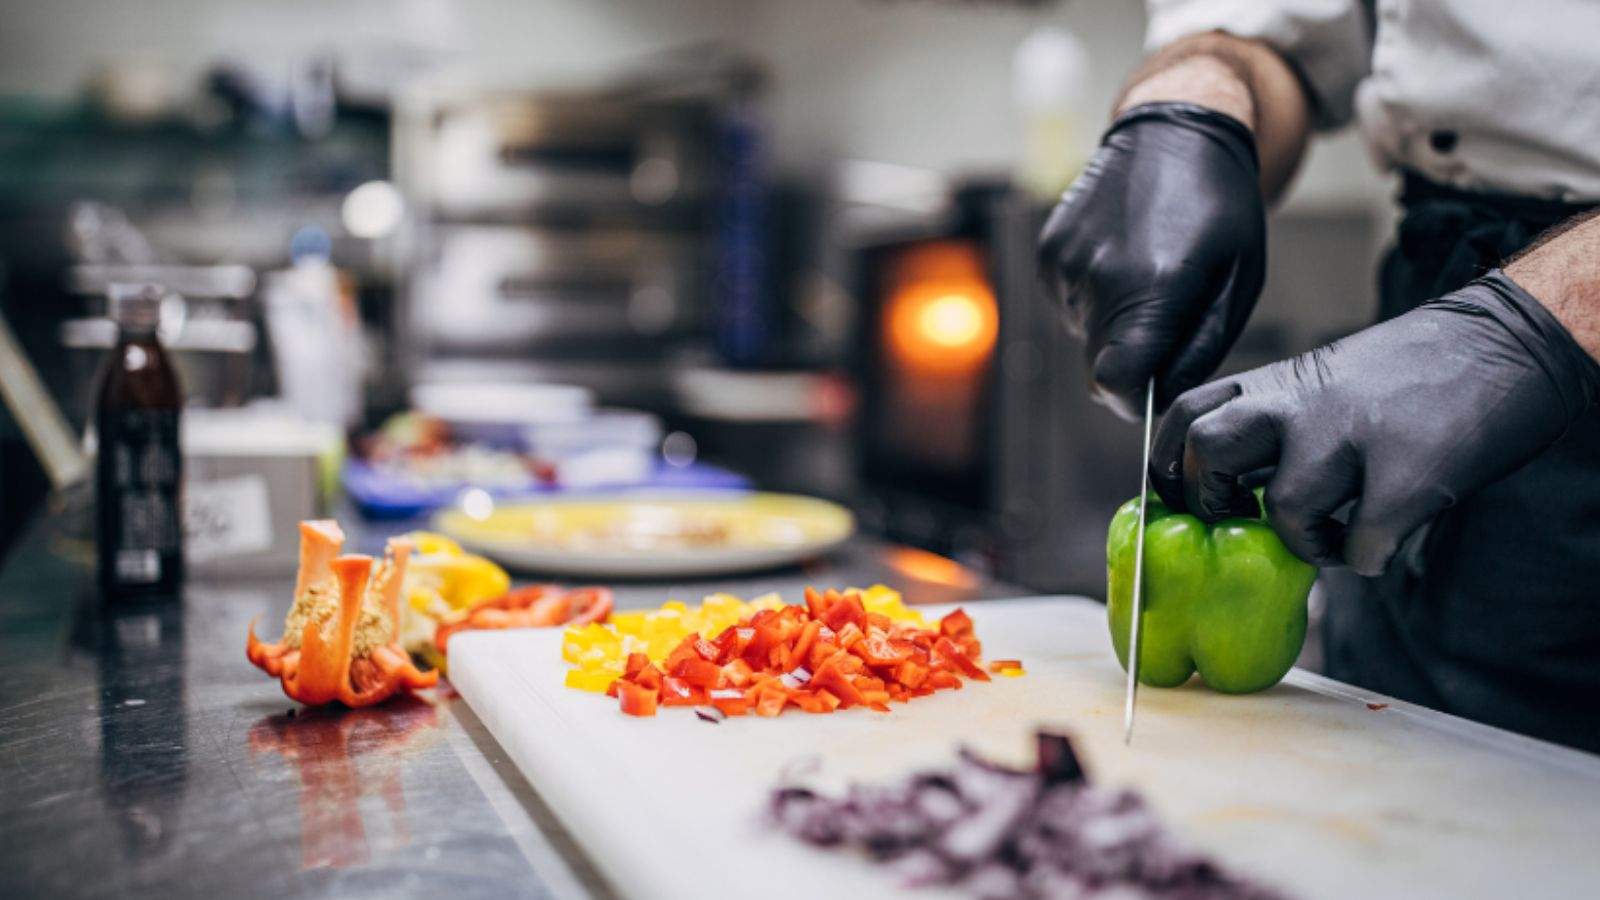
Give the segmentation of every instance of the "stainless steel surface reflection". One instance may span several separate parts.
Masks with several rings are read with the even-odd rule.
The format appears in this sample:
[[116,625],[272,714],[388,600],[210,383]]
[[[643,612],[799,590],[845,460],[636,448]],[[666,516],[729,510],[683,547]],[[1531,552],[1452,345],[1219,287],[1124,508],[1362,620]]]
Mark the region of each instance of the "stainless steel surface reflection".
[[[275,635],[289,602],[290,579],[193,581],[181,599],[104,607],[92,589],[91,549],[70,516],[58,513],[41,519],[0,565],[0,871],[2,896],[99,897],[449,897],[605,897],[611,892],[467,706],[446,687],[430,697],[364,710],[302,709],[244,659],[246,625],[259,616],[265,634]],[[823,564],[714,583],[630,584],[618,592],[621,606],[654,605],[670,596],[692,600],[713,589],[798,592],[803,583],[895,583],[916,600],[959,600],[1021,592],[869,541],[857,541]],[[352,547],[380,547],[384,532],[354,526]]]
[[8,896],[312,897],[317,896],[547,897],[604,894],[606,887],[558,852],[561,831],[465,706],[447,690],[430,702],[415,700],[368,710],[303,709],[243,659],[246,623],[259,616],[270,633],[288,608],[288,580],[192,583],[182,599],[103,607],[93,591],[88,547],[63,538],[56,519],[39,523],[0,567],[0,867]]

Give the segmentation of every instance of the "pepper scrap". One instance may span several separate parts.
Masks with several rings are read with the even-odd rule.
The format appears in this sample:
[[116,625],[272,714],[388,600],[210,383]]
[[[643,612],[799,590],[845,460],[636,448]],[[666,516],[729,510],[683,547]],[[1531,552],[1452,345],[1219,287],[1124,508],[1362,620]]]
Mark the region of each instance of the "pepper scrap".
[[297,577],[294,603],[287,617],[283,640],[268,644],[257,639],[254,620],[249,627],[246,650],[249,661],[281,681],[286,696],[310,706],[338,701],[353,708],[378,704],[403,689],[409,692],[436,685],[438,672],[420,672],[396,640],[400,590],[412,545],[403,539],[390,540],[383,562],[375,568],[373,558],[365,555],[339,555],[345,536],[332,519],[301,522],[300,568]]
[[511,591],[499,597],[480,604],[443,622],[437,629],[434,642],[441,654],[446,654],[449,638],[458,631],[551,627],[570,624],[577,626],[604,621],[614,606],[612,590],[602,587],[584,587],[565,591],[552,585],[534,585]]
[[658,666],[643,652],[630,653],[623,676],[613,681],[606,693],[618,699],[622,712],[636,716],[654,716],[658,706],[712,706],[725,715],[778,716],[789,706],[814,714],[860,706],[887,713],[889,704],[963,686],[963,677],[984,681],[991,679],[979,663],[981,647],[968,614],[957,608],[931,629],[894,621],[886,615],[867,611],[859,593],[805,590],[805,604],[761,609],[710,639],[692,632]]
[[[1138,674],[1141,684],[1171,688],[1185,683],[1197,670],[1208,686],[1223,693],[1247,693],[1265,690],[1280,681],[1296,661],[1307,629],[1307,598],[1317,570],[1293,555],[1262,518],[1228,518],[1209,526],[1193,515],[1175,513],[1152,495],[1147,505],[1143,623]],[[1138,511],[1137,497],[1122,506],[1112,520],[1108,535],[1108,618],[1116,654],[1126,669]]]
[[505,594],[512,587],[509,573],[487,558],[465,552],[458,543],[445,536],[425,531],[412,531],[403,536],[413,545],[401,594],[400,644],[406,650],[432,667],[444,671],[445,657],[434,642],[438,626],[479,604]]

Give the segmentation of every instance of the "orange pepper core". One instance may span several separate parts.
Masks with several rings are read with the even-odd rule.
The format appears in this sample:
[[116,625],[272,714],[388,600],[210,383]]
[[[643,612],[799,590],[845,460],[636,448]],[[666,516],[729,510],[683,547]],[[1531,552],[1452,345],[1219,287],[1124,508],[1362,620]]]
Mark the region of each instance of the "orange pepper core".
[[[438,671],[420,672],[396,640],[399,624],[399,596],[412,547],[404,538],[389,541],[385,560],[376,567],[372,556],[339,554],[345,537],[336,522],[327,520],[301,522],[300,568],[297,576],[295,602],[285,632],[293,628],[298,616],[300,623],[298,646],[292,646],[288,632],[278,644],[259,641],[252,621],[247,636],[247,660],[281,681],[286,696],[308,705],[323,705],[337,701],[353,708],[377,704],[403,689],[408,692],[433,686],[438,681]],[[358,632],[364,604],[371,602],[387,627],[387,642],[357,650]],[[331,594],[335,605],[330,611],[316,606],[318,600]],[[376,577],[376,597],[372,589]]]

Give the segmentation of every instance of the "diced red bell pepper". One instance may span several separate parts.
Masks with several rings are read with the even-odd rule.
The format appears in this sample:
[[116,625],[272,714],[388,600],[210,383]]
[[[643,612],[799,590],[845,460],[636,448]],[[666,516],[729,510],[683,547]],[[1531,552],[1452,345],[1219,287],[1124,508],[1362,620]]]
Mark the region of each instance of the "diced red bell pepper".
[[809,684],[814,685],[816,689],[826,690],[840,699],[842,705],[847,707],[863,703],[864,699],[861,692],[843,672],[830,660],[813,678]]
[[663,663],[664,669],[668,672],[675,672],[680,664],[685,660],[701,658],[697,646],[702,637],[697,633],[690,633],[669,654]]
[[652,664],[649,664],[632,678],[631,682],[651,690],[659,690],[662,684],[663,673]]
[[877,666],[895,666],[909,659],[911,654],[909,648],[898,646],[880,632],[865,639],[855,648],[858,654],[870,664]]
[[928,675],[928,668],[908,659],[898,665],[895,671],[895,680],[909,688],[914,689],[922,685]]
[[662,678],[662,684],[660,700],[661,704],[667,706],[688,706],[697,705],[704,699],[695,688],[680,678],[669,676]]
[[696,652],[703,660],[710,661],[715,661],[718,655],[718,648],[713,642],[695,635],[696,639],[693,646]]
[[619,688],[620,709],[624,714],[641,717],[655,716],[657,710],[658,692],[626,681],[618,682]]
[[765,717],[773,717],[779,715],[788,701],[788,694],[782,687],[770,684],[762,689],[756,703],[756,714]]
[[657,706],[712,705],[726,715],[779,716],[789,704],[811,714],[859,706],[887,713],[891,704],[965,685],[965,678],[989,679],[978,658],[979,644],[966,614],[960,609],[941,619],[936,629],[918,628],[866,610],[860,594],[806,591],[806,605],[761,610],[710,640],[690,634],[668,655],[662,670],[641,653],[628,656],[624,675],[607,689],[631,715],[651,715]]
[[695,658],[682,661],[673,672],[674,675],[693,687],[708,689],[715,687],[723,670],[714,663],[703,659]]
[[828,602],[824,594],[808,586],[804,591],[804,598],[808,612],[813,619],[821,619],[825,614],[828,606]]
[[734,659],[721,667],[720,671],[719,686],[725,686],[737,688],[742,688],[750,682],[754,671],[743,659]]
[[776,629],[765,622],[754,627],[754,633],[742,652],[741,657],[755,669],[766,669],[770,662],[770,652],[778,643]]
[[740,657],[756,631],[752,628],[745,626],[728,627],[718,636],[715,642],[718,650],[715,661],[722,665]]
[[649,657],[645,653],[639,652],[633,652],[628,655],[625,662],[624,677],[628,678],[632,678],[645,668],[651,665]]
[[934,655],[936,660],[941,659],[952,665],[963,674],[980,681],[990,681],[990,676],[958,647],[947,638],[940,638],[934,645]]
[[837,645],[829,641],[821,639],[821,635],[808,652],[808,657],[806,662],[807,668],[816,671],[821,665],[825,661],[842,650]]
[[939,630],[942,635],[949,637],[962,634],[973,633],[973,622],[963,609],[959,608],[941,618],[939,625]]
[[877,689],[865,689],[861,691],[863,701],[870,707],[876,708],[880,705],[886,706],[891,697],[887,690],[879,688]]
[[731,716],[739,716],[747,714],[750,708],[750,703],[745,697],[742,691],[726,689],[719,689],[708,692],[709,700],[712,705],[725,714]]
[[821,690],[813,692],[802,692],[791,693],[790,700],[804,712],[824,714],[833,712],[839,705],[839,700],[826,690]]
[[810,649],[816,641],[821,629],[821,623],[814,620],[805,624],[796,638],[787,656],[785,669],[792,669],[806,664]]
[[865,621],[866,611],[860,599],[854,592],[846,595],[829,607],[823,618],[824,623],[836,631],[841,631],[847,623],[856,623],[858,626]]

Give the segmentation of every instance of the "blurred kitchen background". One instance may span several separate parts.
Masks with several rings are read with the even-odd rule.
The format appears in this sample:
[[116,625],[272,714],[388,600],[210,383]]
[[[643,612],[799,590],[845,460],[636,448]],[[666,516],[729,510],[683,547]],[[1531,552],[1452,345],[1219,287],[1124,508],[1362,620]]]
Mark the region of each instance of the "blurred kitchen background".
[[[1080,355],[1039,293],[1031,254],[1041,216],[1090,152],[1118,85],[1142,54],[1143,4],[1121,0],[300,0],[4,1],[0,3],[0,315],[75,433],[83,432],[98,364],[115,336],[103,296],[111,281],[159,281],[173,292],[162,329],[185,377],[191,479],[279,466],[273,487],[313,482],[306,512],[333,497],[373,517],[414,515],[434,504],[542,490],[638,486],[754,487],[831,497],[854,509],[863,528],[1043,591],[1103,592],[1103,531],[1113,508],[1137,490],[1137,430],[1087,402]],[[1372,267],[1389,214],[1386,187],[1348,134],[1317,146],[1291,199],[1273,215],[1267,291],[1228,367],[1256,366],[1359,328],[1373,313]],[[49,480],[12,404],[0,406],[0,554],[46,499]],[[238,498],[206,492],[220,517]],[[317,460],[308,478],[293,461]]]

